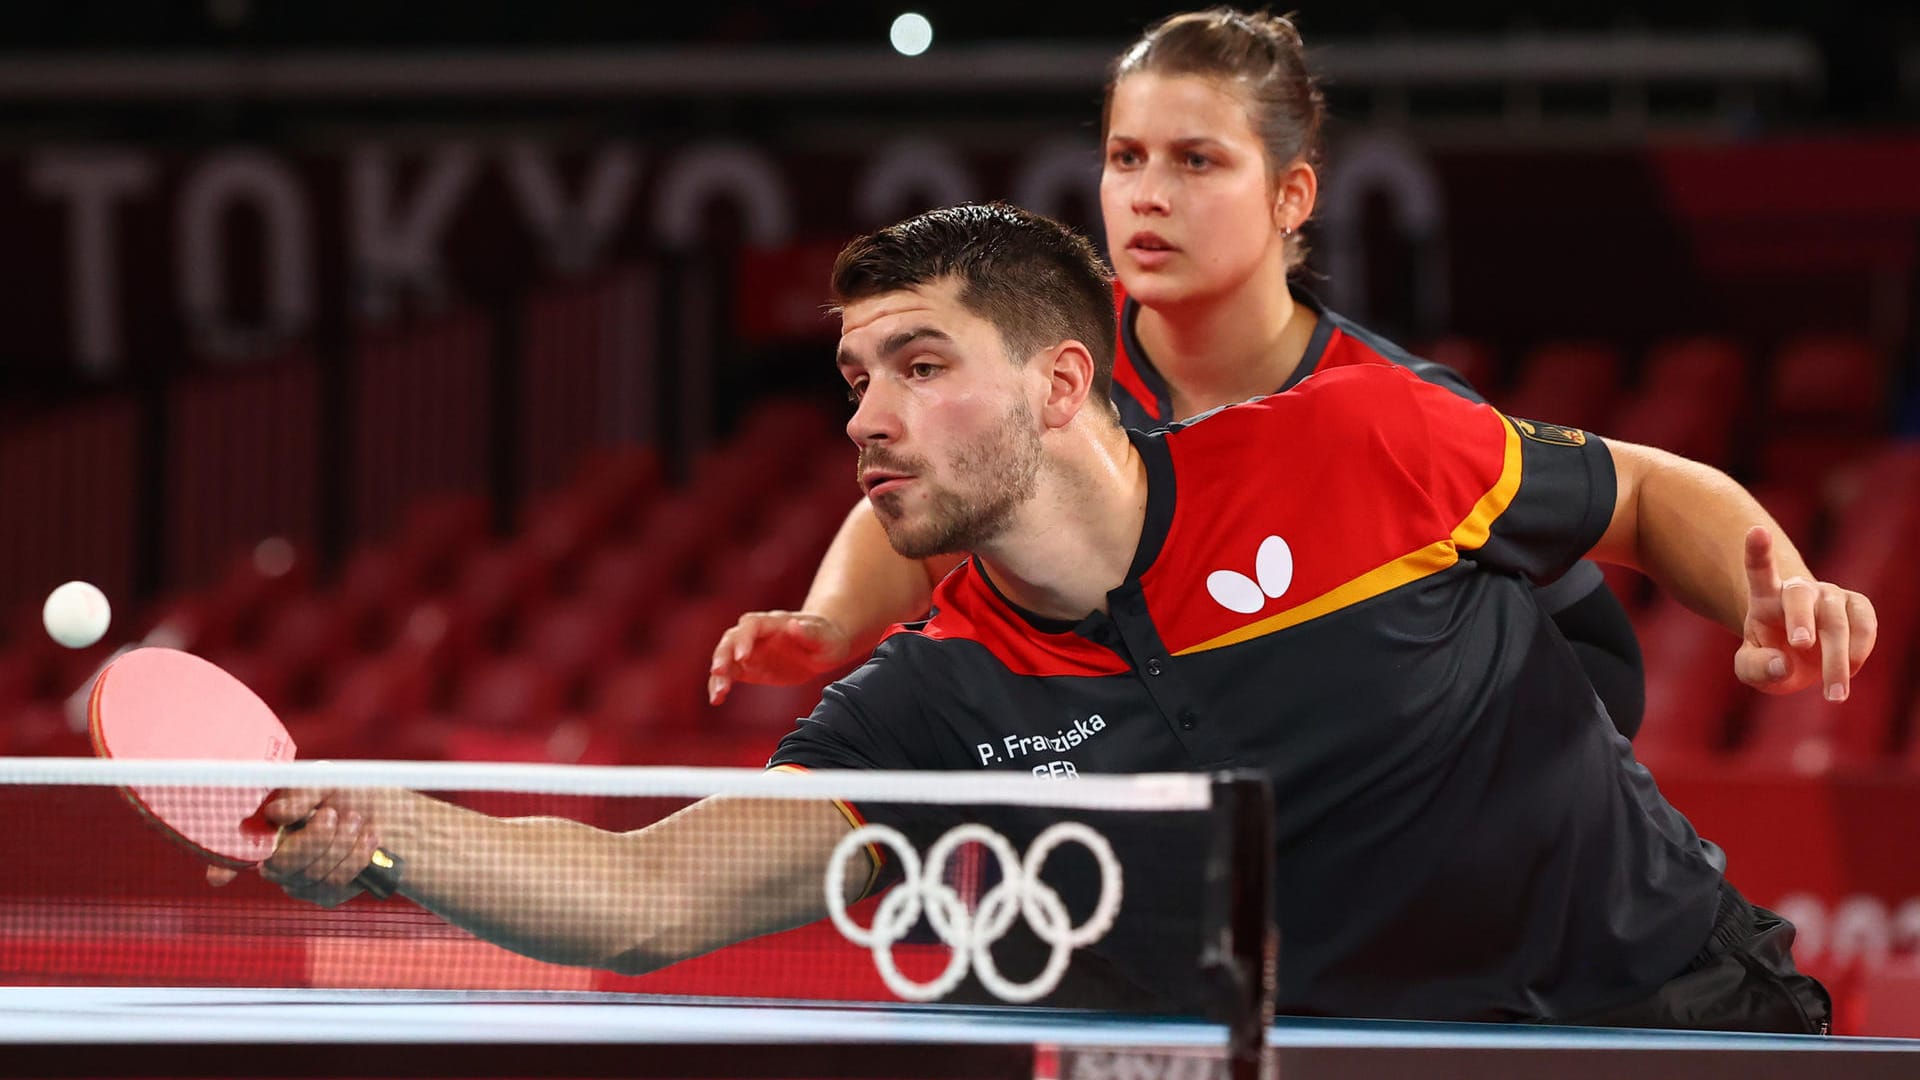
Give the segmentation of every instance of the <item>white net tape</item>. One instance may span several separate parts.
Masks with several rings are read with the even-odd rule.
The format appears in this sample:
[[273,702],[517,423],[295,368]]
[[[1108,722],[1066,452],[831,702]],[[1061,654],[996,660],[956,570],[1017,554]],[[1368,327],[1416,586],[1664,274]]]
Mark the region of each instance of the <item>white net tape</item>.
[[425,791],[494,791],[644,797],[696,798],[717,795],[781,799],[832,799],[917,804],[958,804],[1117,811],[1199,811],[1212,806],[1208,777],[1195,774],[1084,775],[1068,780],[1034,777],[1025,773],[938,773],[938,783],[929,783],[928,773],[845,770],[795,771],[724,768],[560,765],[390,761],[327,761],[260,763],[194,760],[111,760],[84,758],[0,758],[0,784],[253,786],[319,788],[397,787]]

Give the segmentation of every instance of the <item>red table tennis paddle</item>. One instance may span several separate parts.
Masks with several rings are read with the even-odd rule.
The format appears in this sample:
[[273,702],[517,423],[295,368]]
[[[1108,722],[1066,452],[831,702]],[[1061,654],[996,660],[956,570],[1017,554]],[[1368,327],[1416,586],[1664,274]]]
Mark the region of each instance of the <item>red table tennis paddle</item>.
[[[246,685],[216,665],[184,651],[152,647],[133,650],[113,660],[97,675],[89,701],[89,728],[96,755],[116,759],[194,759],[236,761],[289,761],[295,758],[296,745],[273,711]],[[123,786],[124,795],[152,824],[196,854],[218,865],[238,870],[257,866],[272,855],[283,831],[267,821],[261,810],[274,789],[160,784]],[[355,881],[370,894],[384,900],[399,886],[401,860],[378,849]]]

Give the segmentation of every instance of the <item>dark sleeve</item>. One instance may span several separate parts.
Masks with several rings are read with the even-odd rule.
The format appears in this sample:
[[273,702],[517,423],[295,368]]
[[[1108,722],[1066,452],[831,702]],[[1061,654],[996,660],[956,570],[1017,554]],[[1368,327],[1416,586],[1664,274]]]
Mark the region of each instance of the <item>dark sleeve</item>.
[[[894,638],[889,638],[862,667],[825,688],[815,709],[781,740],[767,768],[901,770],[934,768],[931,732],[911,665]],[[877,823],[899,830],[922,851],[929,845],[928,835],[948,821],[939,807],[834,800],[852,827]],[[866,844],[871,872],[862,895],[870,895],[898,879],[899,867],[883,845]]]
[[862,667],[826,687],[816,708],[782,739],[767,765],[817,769],[901,770],[933,767],[926,743],[929,729],[924,720],[922,703],[907,663],[898,650],[885,643]]
[[[1434,466],[1438,487],[1453,494],[1458,508],[1484,473],[1449,477],[1459,456],[1487,453],[1485,428],[1492,424],[1497,429],[1501,460],[1497,481],[1482,490],[1463,516],[1453,538],[1462,555],[1498,569],[1519,573],[1539,585],[1559,579],[1596,544],[1611,522],[1615,504],[1616,478],[1611,455],[1601,440],[1582,431],[1503,415],[1479,405],[1471,422],[1463,415],[1459,426],[1473,433],[1463,439],[1462,455],[1435,453]],[[1434,394],[1433,398],[1459,401],[1449,395]]]
[[[1553,582],[1539,586],[1536,591],[1536,599],[1547,613],[1556,613],[1571,605],[1585,601],[1597,589],[1604,589],[1604,578],[1598,566],[1590,561],[1582,560]],[[1472,402],[1487,404],[1487,399],[1458,372],[1449,366],[1420,357],[1411,357],[1404,362],[1404,366],[1425,382],[1438,386]],[[1623,608],[1619,613],[1622,620],[1626,617]]]
[[1574,650],[1588,678],[1608,712],[1618,732],[1631,740],[1641,726],[1645,709],[1645,677],[1641,651],[1629,617],[1603,580],[1584,596],[1550,613],[1555,623]]

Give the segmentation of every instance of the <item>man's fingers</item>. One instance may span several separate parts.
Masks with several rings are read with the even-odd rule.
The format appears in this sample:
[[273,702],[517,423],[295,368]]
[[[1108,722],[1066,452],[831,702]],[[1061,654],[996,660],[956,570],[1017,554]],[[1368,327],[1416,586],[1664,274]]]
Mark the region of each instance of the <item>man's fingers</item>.
[[237,878],[238,872],[229,868],[217,866],[207,866],[206,871],[206,879],[209,885],[215,887],[222,887],[230,883]]
[[1735,673],[1743,684],[1757,688],[1764,688],[1787,677],[1791,669],[1788,657],[1779,650],[1749,645],[1744,645],[1735,654]]
[[1806,578],[1796,577],[1781,582],[1779,589],[1784,627],[1789,645],[1797,649],[1811,648],[1815,644],[1817,624],[1816,607],[1820,592],[1816,583]]
[[269,821],[278,826],[287,827],[307,821],[325,801],[328,791],[301,789],[284,789],[273,794],[264,806],[264,814]]
[[1780,592],[1781,586],[1773,559],[1772,538],[1769,530],[1762,526],[1755,526],[1746,534],[1744,550],[1746,571],[1751,599],[1770,599]]
[[374,844],[369,844],[372,834],[358,814],[348,814],[342,821],[325,854],[315,862],[310,874],[316,881],[336,889],[348,888],[370,860]]
[[1846,700],[1850,687],[1850,648],[1846,598],[1842,589],[1828,587],[1818,599],[1816,614],[1821,655],[1822,682],[1823,692],[1828,701],[1837,702]]
[[1848,672],[1856,675],[1872,652],[1877,638],[1877,614],[1870,600],[1862,594],[1849,592],[1846,596],[1846,601],[1849,629]]
[[339,813],[332,806],[321,806],[299,828],[285,827],[274,853],[262,866],[262,873],[268,880],[283,884],[307,876],[310,867],[325,854],[334,837],[339,821]]

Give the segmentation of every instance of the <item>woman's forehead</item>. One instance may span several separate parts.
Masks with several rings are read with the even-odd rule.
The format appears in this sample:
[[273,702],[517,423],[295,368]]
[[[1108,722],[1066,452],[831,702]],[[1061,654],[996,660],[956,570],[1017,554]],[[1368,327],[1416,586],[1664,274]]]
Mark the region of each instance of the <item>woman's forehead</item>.
[[1110,137],[1139,137],[1176,131],[1195,136],[1255,138],[1247,101],[1235,81],[1205,74],[1166,74],[1142,72],[1123,77],[1116,85],[1109,119]]

